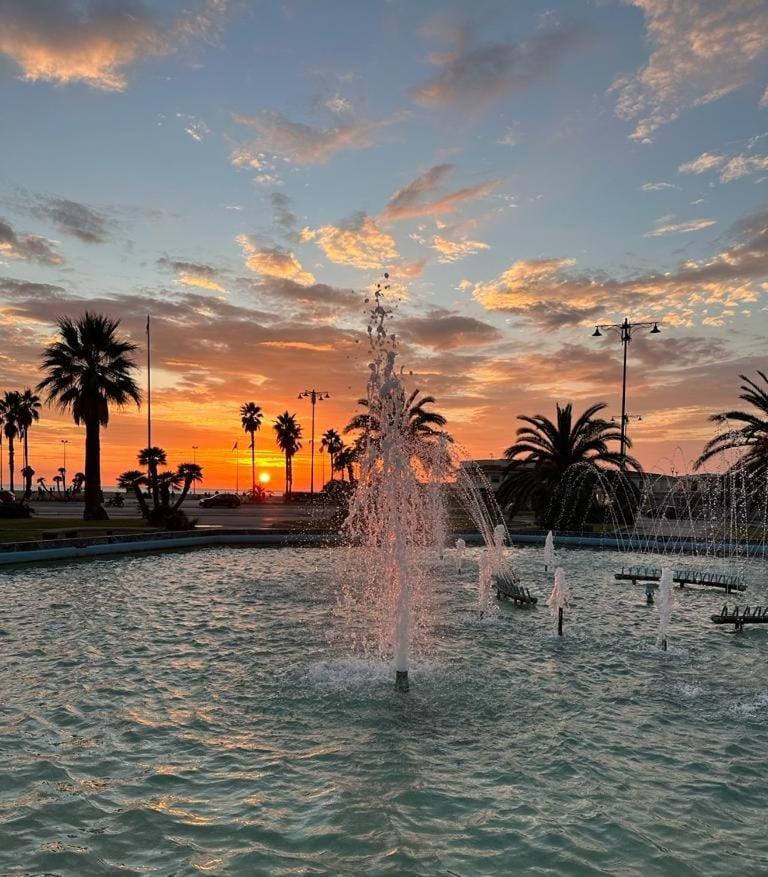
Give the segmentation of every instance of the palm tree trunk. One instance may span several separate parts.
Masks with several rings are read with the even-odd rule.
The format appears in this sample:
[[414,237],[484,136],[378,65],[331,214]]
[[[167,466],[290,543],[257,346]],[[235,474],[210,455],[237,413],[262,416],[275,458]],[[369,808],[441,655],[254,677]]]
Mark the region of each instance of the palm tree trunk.
[[28,436],[28,427],[25,426],[23,436],[23,454],[24,466],[25,468],[29,466],[29,459]]
[[285,479],[284,502],[288,501],[290,497],[290,455],[286,450],[285,455]]
[[335,455],[329,451],[330,463],[330,481],[333,482],[334,480],[334,465]]
[[255,431],[251,431],[251,445],[252,467],[252,495],[254,498],[256,494],[255,485]]
[[189,491],[192,484],[192,478],[185,478],[182,491],[178,499],[175,503],[173,507],[174,511],[179,509],[183,503],[187,496]]
[[133,488],[139,507],[142,518],[148,518],[149,514],[149,510],[147,506],[146,501],[141,489],[141,485],[135,484]]
[[151,484],[151,489],[153,502],[153,506],[156,510],[160,505],[159,485],[157,467],[157,462],[152,462],[149,467]]
[[86,478],[84,496],[84,520],[108,520],[109,516],[102,505],[101,475],[100,466],[100,425],[97,413],[89,413],[85,421],[86,434],[85,439],[85,474]]
[[11,493],[14,493],[14,480],[15,458],[15,453],[14,440],[12,436],[8,436],[8,452],[9,474],[9,488]]

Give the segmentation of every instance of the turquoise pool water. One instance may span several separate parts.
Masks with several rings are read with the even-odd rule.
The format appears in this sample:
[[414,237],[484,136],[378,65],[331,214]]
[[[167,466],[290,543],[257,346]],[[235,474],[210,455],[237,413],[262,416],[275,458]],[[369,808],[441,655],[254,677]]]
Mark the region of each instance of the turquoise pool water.
[[[408,696],[393,692],[391,668],[345,654],[328,632],[333,630],[335,593],[329,551],[240,549],[138,557],[2,572],[0,579],[0,873],[73,875],[497,875],[524,874],[724,875],[768,873],[766,778],[768,774],[768,630],[754,627],[739,635],[708,622],[725,597],[693,590],[679,594],[666,655],[653,648],[658,613],[644,605],[642,587],[613,583],[613,571],[637,558],[583,550],[560,553],[575,597],[559,641],[543,604],[531,611],[504,607],[495,619],[476,619],[476,556],[457,574],[452,557],[434,570],[441,601],[433,654],[416,662]],[[514,555],[526,582],[542,597],[549,589],[538,549],[522,549]],[[749,603],[768,602],[765,567],[756,564],[747,572]]]

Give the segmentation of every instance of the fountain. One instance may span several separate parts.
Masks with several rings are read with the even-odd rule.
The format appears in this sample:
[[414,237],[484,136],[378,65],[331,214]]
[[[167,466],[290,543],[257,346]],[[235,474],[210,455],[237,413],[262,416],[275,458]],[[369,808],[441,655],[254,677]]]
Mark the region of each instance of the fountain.
[[458,500],[477,527],[487,546],[479,575],[486,588],[485,605],[492,576],[501,569],[506,529],[498,511],[472,477],[471,470],[462,467],[457,449],[447,435],[411,430],[406,390],[397,363],[396,337],[386,327],[393,312],[384,305],[385,289],[377,285],[368,327],[371,355],[367,393],[368,426],[360,440],[360,473],[344,527],[351,543],[344,562],[340,602],[349,615],[356,645],[394,658],[396,689],[407,692],[413,648],[428,644],[434,597],[434,556],[441,558],[446,538],[446,499]]
[[557,621],[557,632],[559,636],[563,635],[563,609],[568,606],[570,601],[570,591],[566,579],[564,571],[561,567],[557,567],[555,572],[553,589],[547,601],[551,614]]
[[545,541],[543,556],[545,573],[548,570],[549,566],[554,566],[555,558],[553,533],[550,529],[547,534]]
[[462,538],[458,538],[455,543],[456,551],[456,566],[457,572],[462,573],[464,555],[466,548],[466,541]]
[[658,603],[659,619],[656,646],[667,652],[667,632],[675,602],[673,590],[673,569],[666,567],[662,569],[659,585],[659,599]]

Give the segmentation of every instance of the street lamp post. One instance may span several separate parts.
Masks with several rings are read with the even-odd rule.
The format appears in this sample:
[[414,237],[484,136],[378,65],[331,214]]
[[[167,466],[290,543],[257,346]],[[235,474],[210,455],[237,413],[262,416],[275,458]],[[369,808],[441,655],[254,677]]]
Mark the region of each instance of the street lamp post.
[[601,337],[603,333],[601,330],[618,332],[623,348],[622,391],[620,437],[620,454],[623,468],[626,456],[627,428],[626,398],[627,392],[627,368],[628,348],[631,341],[633,331],[637,329],[650,328],[650,334],[660,334],[659,321],[644,321],[631,323],[626,317],[621,324],[597,324],[592,337]]
[[[192,445],[193,455],[193,465],[196,465],[196,452],[199,446],[195,445]],[[193,479],[192,486],[192,492],[194,496],[196,493],[196,483]]]
[[311,461],[310,484],[310,501],[314,502],[314,465],[315,443],[315,407],[317,402],[330,398],[330,394],[325,391],[319,391],[313,388],[312,389],[303,391],[298,395],[298,399],[306,398],[310,399],[312,409],[311,424]]

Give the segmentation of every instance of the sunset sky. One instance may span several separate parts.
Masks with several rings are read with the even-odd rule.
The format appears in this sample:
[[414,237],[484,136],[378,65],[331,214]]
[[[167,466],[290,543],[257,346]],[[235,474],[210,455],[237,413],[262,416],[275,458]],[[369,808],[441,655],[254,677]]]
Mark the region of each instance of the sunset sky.
[[[366,374],[365,293],[385,270],[393,277],[394,321],[408,384],[433,394],[453,433],[475,457],[500,456],[513,439],[517,414],[553,414],[555,401],[608,402],[608,415],[620,412],[620,346],[616,337],[591,338],[595,322],[659,319],[663,334],[632,342],[628,411],[643,418],[630,426],[638,457],[653,470],[695,456],[712,431],[707,415],[735,403],[740,375],[765,367],[768,276],[768,8],[767,0],[571,0],[564,2],[360,0],[182,0],[0,0],[0,391],[38,382],[40,349],[52,336],[56,317],[90,308],[117,316],[144,356],[146,314],[153,318],[154,437],[174,464],[191,459],[194,444],[209,486],[234,486],[234,442],[239,439],[244,486],[247,439],[239,428],[238,405],[253,399],[267,414],[257,445],[260,467],[282,486],[282,464],[270,424],[284,410],[296,412],[305,429],[305,451],[297,461],[296,488],[307,484],[310,410],[298,392],[314,386],[332,395],[318,406],[318,431],[345,425],[364,389]],[[82,466],[82,430],[47,408],[31,436],[33,468],[49,478],[61,462],[61,439],[67,439],[69,472]],[[115,411],[103,438],[105,484],[134,463],[136,450],[145,444],[145,411]]]

